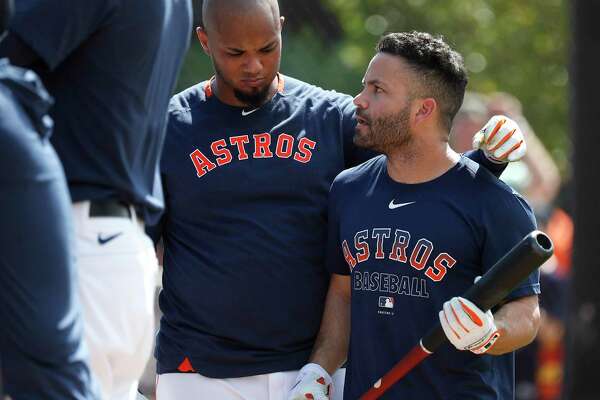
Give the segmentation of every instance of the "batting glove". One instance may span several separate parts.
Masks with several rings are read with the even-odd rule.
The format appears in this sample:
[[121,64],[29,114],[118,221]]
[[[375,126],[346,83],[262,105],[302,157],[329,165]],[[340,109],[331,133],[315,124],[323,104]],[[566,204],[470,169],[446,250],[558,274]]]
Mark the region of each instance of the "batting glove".
[[300,370],[296,379],[296,382],[289,392],[287,399],[290,400],[305,400],[309,399],[316,400],[329,400],[329,396],[332,380],[330,376],[320,365],[313,363],[309,363]]
[[500,115],[496,115],[491,118],[481,131],[475,134],[473,138],[473,148],[483,150],[486,156],[492,161],[498,163],[505,163],[519,160],[526,154],[526,145],[524,140],[524,136],[517,123],[508,117]]
[[474,304],[465,298],[459,297],[455,297],[444,303],[442,311],[439,312],[439,319],[445,334],[449,341],[459,350],[468,350],[476,354],[482,354],[488,351],[494,344],[500,336],[494,321],[491,311],[484,312]]

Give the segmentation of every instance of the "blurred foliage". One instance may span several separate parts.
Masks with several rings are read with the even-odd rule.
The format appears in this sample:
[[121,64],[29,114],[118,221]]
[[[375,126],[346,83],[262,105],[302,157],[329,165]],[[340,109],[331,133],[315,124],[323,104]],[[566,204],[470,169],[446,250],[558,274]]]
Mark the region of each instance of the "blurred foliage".
[[[441,0],[323,0],[324,5],[336,15],[343,32],[342,39],[331,45],[311,29],[296,30],[291,34],[285,33],[281,72],[321,86],[352,94],[359,90],[361,78],[370,59],[377,39],[385,32],[417,30],[443,35],[449,43],[463,54],[470,76],[469,89],[485,93],[500,91],[511,93],[521,100],[525,115],[564,172],[569,148],[567,108],[568,73],[567,68],[567,49],[569,42],[567,0]],[[212,75],[211,64],[196,41],[191,47],[178,85],[179,90]],[[289,20],[295,18],[292,13],[285,16]]]

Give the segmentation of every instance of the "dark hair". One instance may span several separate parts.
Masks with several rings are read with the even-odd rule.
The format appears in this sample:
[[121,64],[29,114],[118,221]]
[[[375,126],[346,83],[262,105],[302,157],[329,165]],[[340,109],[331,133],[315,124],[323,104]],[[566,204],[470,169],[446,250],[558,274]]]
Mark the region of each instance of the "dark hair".
[[412,31],[414,32],[392,33],[388,34],[379,41],[375,51],[401,56],[416,73],[422,92],[418,95],[436,98],[446,128],[450,129],[453,119],[460,108],[463,101],[465,90],[468,80],[462,56],[448,45],[441,36],[434,36],[428,33]]

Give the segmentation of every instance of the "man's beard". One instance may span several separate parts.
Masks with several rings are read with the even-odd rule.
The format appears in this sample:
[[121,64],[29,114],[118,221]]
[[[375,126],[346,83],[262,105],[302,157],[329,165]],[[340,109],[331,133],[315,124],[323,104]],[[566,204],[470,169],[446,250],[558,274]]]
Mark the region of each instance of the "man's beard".
[[250,92],[245,92],[235,88],[234,84],[222,74],[220,69],[216,62],[215,62],[213,58],[213,65],[216,73],[228,86],[232,88],[234,95],[236,99],[243,103],[252,108],[257,108],[261,106],[269,100],[269,94],[272,81],[267,82],[265,86],[259,88],[255,88]]
[[268,100],[270,88],[270,83],[265,86],[266,87],[257,88],[250,93],[244,92],[237,89],[233,87],[234,96],[235,94],[236,99],[252,108],[257,108],[264,104]]
[[[368,124],[366,132],[356,132],[353,140],[357,146],[370,149],[387,155],[390,151],[397,150],[404,147],[410,143],[412,139],[409,129],[410,112],[408,106],[398,113],[380,117],[374,120],[368,119]],[[357,110],[357,114],[364,118],[368,117]]]

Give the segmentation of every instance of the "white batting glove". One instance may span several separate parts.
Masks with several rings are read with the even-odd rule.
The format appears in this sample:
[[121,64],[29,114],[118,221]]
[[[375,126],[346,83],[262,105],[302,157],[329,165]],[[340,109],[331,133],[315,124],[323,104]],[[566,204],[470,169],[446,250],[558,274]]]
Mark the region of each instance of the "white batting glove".
[[500,336],[494,321],[494,317],[490,311],[484,313],[481,309],[467,299],[460,297],[453,297],[452,299],[444,303],[443,308],[439,313],[440,322],[447,338],[458,350],[468,350],[476,354],[482,354],[488,351],[494,344]]
[[313,363],[308,363],[299,372],[294,385],[290,390],[287,397],[288,400],[305,400],[309,399],[318,400],[329,400],[329,395],[332,384],[332,378],[320,365]]
[[505,163],[519,160],[526,154],[526,145],[523,134],[517,123],[508,117],[501,115],[497,115],[492,117],[482,129],[473,136],[473,148],[483,150],[486,156],[492,161],[498,163]]

